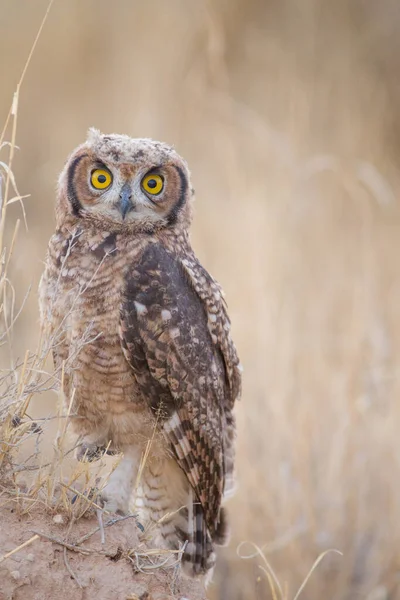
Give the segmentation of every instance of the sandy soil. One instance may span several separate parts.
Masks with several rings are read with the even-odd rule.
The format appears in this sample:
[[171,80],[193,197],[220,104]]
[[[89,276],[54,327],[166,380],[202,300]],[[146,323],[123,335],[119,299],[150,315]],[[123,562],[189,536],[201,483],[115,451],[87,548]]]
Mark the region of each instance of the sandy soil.
[[[173,585],[173,571],[159,568],[152,574],[139,573],[126,554],[130,548],[144,550],[138,536],[140,531],[134,517],[117,523],[105,529],[105,543],[102,547],[100,532],[95,533],[79,547],[97,551],[88,555],[66,549],[62,546],[42,536],[3,561],[4,555],[30,539],[35,531],[64,541],[68,532],[68,542],[75,542],[98,526],[96,515],[77,521],[70,530],[65,516],[52,514],[48,511],[37,506],[27,515],[18,515],[14,503],[8,502],[4,504],[2,496],[0,504],[0,600],[165,600],[205,600],[204,590],[198,582],[188,581],[179,575]],[[72,573],[67,569],[66,560]]]

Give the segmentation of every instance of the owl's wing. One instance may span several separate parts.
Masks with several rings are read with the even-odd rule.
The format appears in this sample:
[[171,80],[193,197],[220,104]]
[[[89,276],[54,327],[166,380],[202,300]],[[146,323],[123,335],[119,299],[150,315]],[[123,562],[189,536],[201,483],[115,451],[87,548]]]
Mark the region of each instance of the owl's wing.
[[[210,326],[210,316],[213,325],[226,314],[221,300],[213,313],[209,313],[207,305],[194,288],[191,275],[187,273],[187,267],[177,258],[158,244],[151,244],[145,249],[140,262],[127,274],[126,291],[121,310],[121,343],[127,360],[131,366],[144,396],[156,413],[164,433],[171,446],[178,463],[185,473],[201,504],[212,536],[218,526],[219,510],[224,487],[224,460],[223,433],[225,426],[226,408],[233,401],[224,351],[224,339],[217,340]],[[199,283],[205,291],[209,281],[204,278]],[[224,338],[229,333],[222,328]]]
[[235,401],[239,399],[241,394],[241,377],[242,367],[239,360],[235,346],[230,335],[231,326],[229,317],[227,313],[227,305],[225,301],[223,292],[221,287],[202,266],[194,256],[188,256],[182,260],[182,264],[193,288],[205,307],[207,316],[207,325],[212,337],[213,342],[220,352],[224,362],[228,387],[227,393],[225,394],[224,401],[226,409],[232,410]]

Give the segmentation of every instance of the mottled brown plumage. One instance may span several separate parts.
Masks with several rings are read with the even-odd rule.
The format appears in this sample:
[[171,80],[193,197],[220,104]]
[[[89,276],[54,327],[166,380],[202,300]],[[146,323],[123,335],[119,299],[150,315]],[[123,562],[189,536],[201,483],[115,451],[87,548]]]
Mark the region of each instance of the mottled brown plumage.
[[105,136],[92,129],[87,141],[70,156],[61,175],[56,209],[57,229],[50,241],[46,266],[40,286],[41,320],[52,341],[56,366],[65,361],[64,390],[67,406],[72,402],[72,424],[82,440],[81,456],[108,444],[125,455],[101,494],[108,510],[126,511],[135,482],[140,460],[148,440],[152,439],[150,454],[141,478],[142,497],[148,518],[158,524],[156,542],[175,549],[186,543],[183,566],[190,575],[207,573],[214,564],[213,543],[223,543],[226,537],[226,518],[220,503],[233,487],[234,436],[235,428],[232,408],[240,393],[240,365],[230,335],[230,324],[220,287],[196,259],[188,238],[192,193],[187,165],[173,149],[163,143],[115,135]]

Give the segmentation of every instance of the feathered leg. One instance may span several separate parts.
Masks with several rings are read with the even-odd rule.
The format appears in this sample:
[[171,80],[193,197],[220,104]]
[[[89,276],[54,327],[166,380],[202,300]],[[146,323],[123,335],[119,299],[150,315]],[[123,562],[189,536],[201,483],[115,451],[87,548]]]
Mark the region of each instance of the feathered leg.
[[105,509],[112,513],[118,513],[127,514],[129,511],[130,498],[135,484],[142,454],[140,447],[130,446],[124,450],[123,458],[112,473],[106,485],[103,489],[100,495],[100,500],[103,504]]

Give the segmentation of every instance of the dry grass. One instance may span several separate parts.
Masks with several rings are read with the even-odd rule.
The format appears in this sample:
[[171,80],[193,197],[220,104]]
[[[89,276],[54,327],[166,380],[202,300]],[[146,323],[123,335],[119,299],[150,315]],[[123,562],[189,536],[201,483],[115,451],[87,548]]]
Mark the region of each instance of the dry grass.
[[[15,513],[21,518],[40,515],[48,531],[31,530],[32,536],[6,552],[0,547],[0,562],[22,559],[15,556],[42,538],[62,547],[65,567],[79,589],[89,586],[87,582],[83,583],[71,567],[67,550],[81,555],[118,560],[122,557],[132,564],[133,574],[156,575],[159,582],[160,573],[170,572],[171,576],[165,586],[171,597],[175,593],[176,579],[184,548],[176,551],[149,548],[151,533],[138,524],[143,533],[138,541],[138,534],[131,541],[133,547],[110,549],[106,544],[106,529],[129,519],[137,519],[136,514],[112,518],[97,502],[100,481],[104,486],[114,465],[106,469],[104,460],[100,460],[95,468],[89,468],[88,462],[69,464],[69,457],[76,447],[72,446],[68,437],[73,395],[68,409],[64,410],[60,401],[57,416],[47,416],[33,420],[30,414],[32,400],[45,392],[55,392],[62,401],[64,376],[68,361],[58,368],[48,371],[46,366],[59,342],[59,332],[55,331],[50,338],[40,331],[37,348],[33,353],[27,350],[22,361],[12,359],[14,328],[22,315],[27,294],[21,307],[17,309],[17,299],[9,268],[17,249],[16,242],[20,221],[16,220],[9,248],[2,241],[7,225],[8,207],[15,202],[20,202],[27,233],[28,229],[23,201],[27,196],[19,195],[13,170],[13,164],[16,148],[18,109],[23,81],[53,3],[50,1],[13,96],[13,100],[0,137],[0,148],[9,156],[0,162],[0,246],[2,259],[0,263],[0,315],[2,328],[0,342],[9,353],[10,363],[0,376],[0,508],[3,531],[7,536],[0,541],[7,544]],[[57,431],[50,457],[42,453],[41,443],[48,427],[56,419]],[[97,512],[98,525],[77,539],[74,526],[84,517],[89,517]],[[2,575],[4,580],[0,587],[1,598],[7,589],[8,579],[20,580],[20,572],[7,569]],[[68,523],[67,531],[60,536],[49,535],[49,525]],[[100,531],[101,550],[83,545]],[[77,353],[92,338],[88,330],[83,334]],[[45,591],[31,580],[32,593]],[[13,534],[18,541],[17,531]],[[12,188],[16,194],[11,197]],[[135,583],[135,576],[129,578]]]
[[[6,321],[1,367],[30,374],[33,387],[22,386],[20,376],[7,380],[13,391],[0,404],[38,392],[30,402],[29,417],[49,431],[41,435],[40,456],[48,456],[58,421],[53,383],[41,374],[51,368],[26,351],[37,346],[39,335],[36,290],[48,238],[53,228],[54,183],[67,153],[84,138],[88,126],[171,141],[190,163],[197,195],[193,242],[205,266],[221,281],[227,293],[236,338],[245,368],[244,398],[239,408],[238,493],[230,505],[234,533],[230,548],[221,553],[214,592],[222,600],[293,598],[320,554],[334,547],[344,555],[327,554],[310,576],[300,598],[342,600],[400,598],[397,518],[399,512],[398,453],[400,328],[399,323],[400,282],[396,258],[399,251],[398,90],[398,7],[394,1],[312,0],[187,2],[183,0],[137,2],[94,0],[56,1],[27,73],[19,106],[19,125],[13,169],[19,190],[7,196],[24,196],[29,231],[25,231],[20,202],[10,203],[4,237],[9,282],[3,311]],[[6,119],[12,94],[47,3],[0,0],[0,52],[7,57],[3,67],[0,112]],[[245,560],[235,553],[243,539],[259,546],[276,576],[283,594],[270,571],[260,571],[261,557]],[[9,432],[15,444],[25,436],[35,437],[25,416],[21,425]],[[18,218],[21,222],[11,258],[9,254]]]

